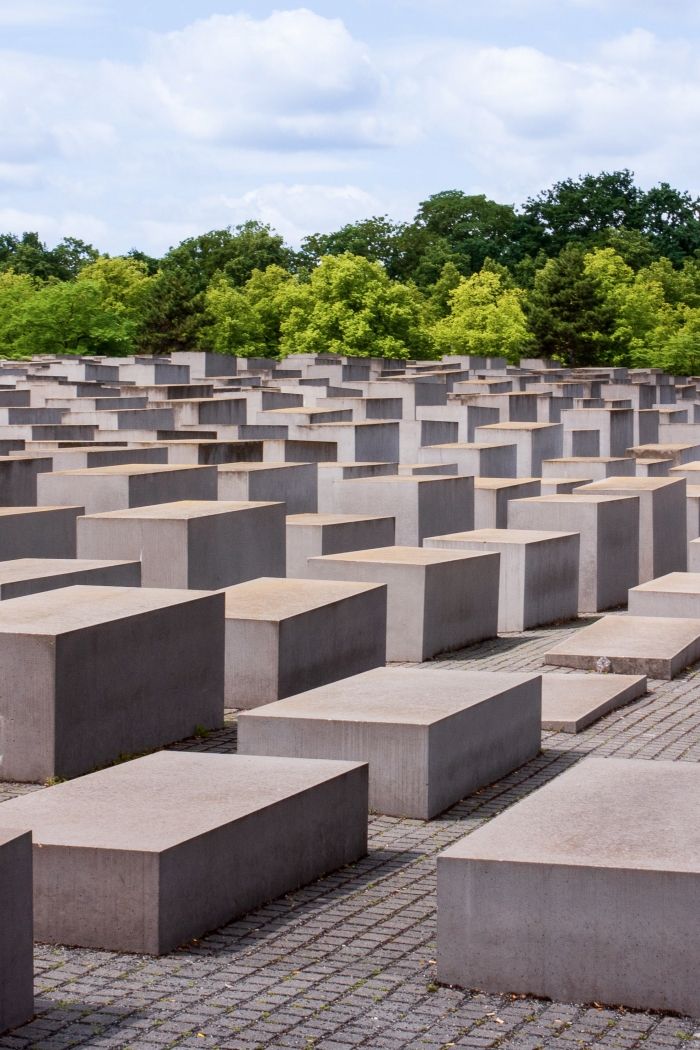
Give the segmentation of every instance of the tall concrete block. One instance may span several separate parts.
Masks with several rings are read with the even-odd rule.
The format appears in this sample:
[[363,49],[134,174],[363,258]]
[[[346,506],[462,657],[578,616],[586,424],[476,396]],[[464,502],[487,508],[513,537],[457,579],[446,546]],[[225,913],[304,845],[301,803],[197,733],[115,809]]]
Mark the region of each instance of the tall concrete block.
[[527,478],[542,477],[542,460],[558,458],[562,456],[562,424],[526,422],[506,422],[477,427],[475,431],[475,442],[515,444],[517,449],[517,476]]
[[219,465],[218,470],[218,499],[228,501],[252,501],[285,502],[287,514],[316,513],[318,504],[318,475],[316,463],[233,463]]
[[0,562],[25,558],[76,558],[76,519],[85,512],[83,506],[31,507],[0,508]]
[[541,482],[539,478],[474,478],[474,529],[506,529],[508,522],[508,504],[510,500],[539,496],[541,492]]
[[577,492],[583,494],[587,492],[616,495],[634,495],[639,497],[639,583],[644,582],[674,571],[685,571],[687,564],[687,523],[686,484],[683,478],[627,477],[621,478],[608,478],[579,488]]
[[424,546],[430,549],[486,551],[497,551],[500,555],[500,575],[498,632],[520,632],[539,625],[576,618],[578,611],[579,556],[580,538],[577,533],[486,528],[481,530],[425,539]]
[[474,478],[459,476],[395,476],[360,479],[333,483],[334,513],[390,516],[396,519],[396,543],[403,546],[420,546],[426,536],[471,529],[474,523]]
[[344,553],[308,559],[309,573],[314,579],[329,579],[388,584],[387,622],[387,661],[423,661],[442,652],[449,652],[497,634],[500,555],[396,546],[370,550]]
[[337,460],[344,462],[382,462],[398,463],[400,450],[399,433],[400,422],[353,422],[302,424],[290,427],[289,438],[305,441],[333,442],[337,443]]
[[32,890],[33,883],[31,832],[5,826],[0,831],[0,945],[0,1035],[9,1029],[19,1028],[34,1016],[34,982]]
[[540,753],[541,679],[538,675],[382,668],[324,686],[240,715],[238,725],[239,753],[326,759],[351,759],[369,762],[369,805],[374,812],[428,820],[469,794],[506,775]]
[[359,859],[367,850],[367,768],[365,764],[164,751],[3,803],[0,807],[0,828],[21,821],[32,830],[34,842],[34,921],[37,940],[124,952],[162,954],[320,876]]
[[0,601],[75,585],[96,586],[137,587],[141,586],[141,563],[137,561],[26,558],[9,561],[0,561]]
[[181,501],[172,503],[85,516],[78,520],[78,555],[87,558],[141,558],[143,587],[215,590],[261,576],[284,576],[286,569],[285,509],[282,503],[207,501]]
[[353,479],[396,475],[398,471],[398,464],[392,463],[353,463],[321,462],[317,464],[318,474],[318,514],[333,514],[333,482]]
[[114,587],[75,586],[0,602],[0,661],[4,670],[0,683],[0,721],[4,734],[0,780],[41,782],[53,777],[76,777],[117,758],[121,753],[133,754],[190,736],[197,725],[215,729],[223,724],[224,646],[224,595],[197,592]]
[[[624,457],[627,449],[634,445],[634,410],[630,408],[586,408],[570,410],[562,412],[562,424],[564,429],[563,452],[564,457],[577,456]],[[596,441],[597,451],[583,450],[581,437],[575,436],[584,434],[598,434]]]
[[288,578],[303,579],[309,577],[308,558],[356,550],[395,545],[395,522],[393,517],[372,517],[360,515],[325,514],[289,515],[286,519],[286,574]]
[[39,502],[47,506],[83,505],[87,514],[92,514],[182,500],[217,500],[217,468],[213,466],[185,466],[124,464],[107,467],[39,474],[37,478],[37,491]]
[[639,582],[639,496],[618,496],[589,493],[579,495],[580,488],[576,494],[547,496],[509,502],[508,528],[519,530],[535,529],[577,532],[581,535],[579,569],[579,612],[596,612],[626,604],[628,590]]
[[227,707],[249,709],[386,664],[387,595],[385,585],[349,583],[323,580],[260,578],[226,589],[226,663],[225,702]]
[[700,890],[700,855],[696,833],[696,800],[700,787],[700,767],[690,762],[587,758],[446,850],[438,859],[438,981],[461,987],[546,997],[555,1001],[621,1004],[629,1007],[700,1015],[700,994],[695,976],[700,965],[700,914],[695,904]]
[[458,474],[480,478],[515,478],[517,474],[517,445],[504,445],[496,443],[449,443],[421,448],[419,452],[419,463],[456,463]]
[[19,457],[5,456],[0,457],[0,506],[12,507],[37,506],[37,474],[52,470],[53,464],[52,458],[44,455],[40,457],[26,456]]

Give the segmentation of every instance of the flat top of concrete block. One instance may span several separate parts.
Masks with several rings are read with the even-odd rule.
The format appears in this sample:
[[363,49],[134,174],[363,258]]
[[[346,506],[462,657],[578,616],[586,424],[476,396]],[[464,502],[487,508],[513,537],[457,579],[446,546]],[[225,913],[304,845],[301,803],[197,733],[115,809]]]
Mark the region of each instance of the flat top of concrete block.
[[[539,483],[550,479],[532,478],[474,478],[474,489],[489,489],[493,490],[511,487],[516,487],[525,484]],[[505,446],[498,446],[502,448]]]
[[[682,476],[687,472],[691,472],[700,471],[700,460],[695,460],[679,466],[675,466],[669,469],[669,473]],[[642,462],[660,462],[657,460],[647,460]],[[666,462],[671,462],[671,460],[667,460]]]
[[8,843],[31,833],[31,831],[27,828],[16,827],[16,828],[9,827],[5,828],[0,828],[0,846],[6,845]]
[[378,467],[396,466],[399,464],[390,464],[383,461],[370,462],[358,461],[325,461],[317,463],[318,468],[338,468],[361,467],[365,468]]
[[266,472],[277,470],[282,470],[295,469],[304,466],[315,466],[315,464],[295,462],[266,462],[260,463],[238,462],[236,463],[229,463],[217,464],[217,470],[222,473],[247,473],[259,471]]
[[473,557],[483,557],[488,555],[473,551],[459,551],[440,549],[433,549],[404,546],[388,546],[382,547],[313,557],[309,558],[309,562],[325,561],[356,562],[366,562],[390,564],[416,565],[420,566],[433,564]]
[[395,520],[391,517],[374,515],[362,515],[325,513],[303,513],[305,514],[290,515],[286,517],[287,524],[309,526],[328,526],[360,522],[377,521],[388,521]]
[[0,507],[0,516],[10,517],[12,516],[39,513],[65,512],[72,510],[78,513],[84,513],[84,507],[74,506],[70,507],[66,506],[36,506],[20,507],[17,506],[13,507]]
[[507,446],[500,443],[476,442],[471,443],[463,442],[457,442],[453,443],[444,443],[424,447],[437,448],[443,448],[453,450],[481,450],[496,449],[501,450],[512,446]]
[[49,576],[66,574],[93,569],[139,563],[134,561],[112,560],[78,559],[23,558],[9,561],[0,561],[0,584],[3,584]]
[[581,720],[587,721],[586,715],[616,698],[621,697],[627,702],[646,693],[647,689],[647,676],[586,673],[575,673],[569,674],[552,672],[542,675],[542,722],[575,723]]
[[517,686],[540,678],[539,674],[523,674],[401,668],[377,668],[246,712],[244,717],[315,718],[326,720],[419,725],[430,725]]
[[84,516],[90,519],[132,519],[169,520],[185,519],[250,510],[254,508],[285,505],[277,502],[251,501],[182,500],[169,503],[165,503],[98,513]]
[[549,540],[563,538],[578,535],[578,533],[569,532],[538,530],[501,529],[485,528],[483,529],[443,535],[429,538],[431,540],[441,540],[453,542],[463,541],[520,545],[524,544],[545,542]]
[[700,872],[700,824],[697,819],[697,799],[700,792],[700,766],[690,762],[652,761],[635,759],[587,758],[445,851],[440,857],[461,859],[490,860],[551,865]]
[[0,634],[23,634],[53,636],[207,597],[211,597],[215,592],[176,589],[92,586],[80,585],[9,599],[0,603]]
[[598,491],[603,492],[621,489],[643,491],[652,491],[680,483],[685,479],[676,477],[649,477],[627,476],[614,476],[592,482],[584,487],[586,491],[594,492]]
[[[643,583],[630,590],[637,592],[677,593],[688,594],[700,594],[700,573],[684,572],[673,572],[664,576]],[[700,544],[696,539],[693,543]]]
[[700,619],[619,615],[615,616],[606,616],[589,626],[576,631],[571,636],[549,651],[547,655],[558,654],[562,655],[654,659],[670,659],[700,637]]
[[227,618],[278,621],[382,587],[382,584],[366,584],[342,581],[320,581],[308,579],[276,578],[260,578],[225,588]]
[[[579,488],[575,493],[567,494],[563,493],[534,497],[528,497],[517,502],[526,502],[531,503],[535,502],[542,503],[546,502],[579,504],[584,503],[596,504],[638,498],[633,492],[628,495],[610,494],[588,491],[583,491]],[[540,479],[544,482],[549,479]],[[588,489],[588,485],[583,488]]]
[[[514,431],[531,430],[535,430],[563,426],[559,423],[518,422],[498,422],[500,423],[480,425],[478,430],[510,430]],[[497,397],[503,395],[493,395]]]
[[[700,447],[697,443],[664,443],[662,444],[648,444],[639,446],[635,446],[627,450],[634,458],[638,458],[646,453],[654,454],[667,452],[676,452]],[[651,455],[653,459],[664,458],[670,458],[657,455]]]
[[105,476],[126,476],[156,473],[204,470],[212,470],[212,467],[198,465],[164,464],[119,464],[115,465],[51,472],[55,475],[64,476],[86,476],[90,477]]
[[543,463],[569,463],[582,464],[587,463],[602,464],[626,462],[627,457],[561,457],[554,459],[544,460]]
[[[3,803],[0,812],[0,824],[31,827],[36,844],[160,852],[320,784],[363,764],[352,762],[162,751]],[[173,806],[176,796],[183,800]]]
[[[391,484],[428,484],[453,482],[464,476],[458,475],[393,475],[386,475],[343,480],[342,484],[347,485],[374,484],[372,485]],[[441,464],[433,464],[438,467]]]

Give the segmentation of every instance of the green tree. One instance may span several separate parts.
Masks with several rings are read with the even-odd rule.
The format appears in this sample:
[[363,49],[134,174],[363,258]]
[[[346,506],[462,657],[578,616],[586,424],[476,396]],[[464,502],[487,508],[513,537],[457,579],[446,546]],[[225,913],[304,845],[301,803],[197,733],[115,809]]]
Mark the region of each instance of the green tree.
[[162,261],[161,267],[164,272],[177,271],[185,276],[193,296],[204,291],[214,276],[220,273],[236,286],[242,287],[256,269],[263,271],[272,264],[288,268],[294,263],[294,253],[284,245],[283,238],[272,231],[270,227],[255,221],[250,221],[236,227],[234,233],[230,227],[187,239],[175,248],[171,248]]
[[51,278],[66,281],[76,278],[82,269],[97,259],[100,253],[91,246],[76,238],[66,237],[51,251],[41,242],[37,233],[25,232],[20,239],[11,234],[0,235],[0,269],[7,270],[12,269],[15,274],[24,274],[44,280]]
[[406,228],[405,224],[396,224],[389,220],[387,216],[376,216],[362,221],[345,225],[340,230],[327,234],[314,234],[303,239],[299,256],[300,263],[310,272],[324,256],[349,253],[374,261],[381,262],[391,274],[396,267],[399,250],[399,238]]
[[34,354],[101,354],[124,355],[134,352],[135,321],[104,305],[103,289],[98,281],[62,282],[54,280],[19,302],[3,326],[4,336],[12,344],[13,356],[28,357]]
[[217,352],[248,356],[278,357],[280,350],[281,323],[286,315],[290,291],[297,281],[288,271],[276,266],[270,266],[263,272],[255,270],[243,289],[238,289],[223,277],[214,280],[206,293],[206,312],[208,324],[202,331],[202,347]]
[[443,354],[473,354],[483,356],[505,356],[513,365],[532,348],[534,340],[528,329],[523,309],[524,291],[515,287],[507,272],[493,266],[467,278],[462,278],[459,284],[450,294],[451,312],[433,327],[433,336],[437,349]]

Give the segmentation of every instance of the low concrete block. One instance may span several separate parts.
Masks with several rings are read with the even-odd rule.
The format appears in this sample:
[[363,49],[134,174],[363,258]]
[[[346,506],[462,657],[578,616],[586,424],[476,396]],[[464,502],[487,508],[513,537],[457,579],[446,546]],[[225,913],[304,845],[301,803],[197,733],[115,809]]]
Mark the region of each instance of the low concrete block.
[[563,429],[561,423],[511,422],[496,423],[475,428],[475,441],[480,442],[508,444],[515,444],[517,449],[517,476],[524,478],[542,477],[542,461],[561,457],[563,444]]
[[548,478],[569,477],[574,478],[586,477],[592,481],[614,476],[635,476],[635,460],[630,458],[608,457],[583,457],[579,456],[547,460],[542,463],[542,478]]
[[259,503],[185,500],[178,502],[85,516],[78,519],[78,554],[86,558],[141,558],[143,587],[215,590],[262,576],[284,576],[286,565],[284,503]]
[[32,857],[32,832],[5,826],[0,829],[0,948],[0,1034],[9,1029],[19,1028],[34,1016],[33,970]]
[[260,578],[226,589],[226,660],[225,703],[228,708],[250,709],[384,665],[386,660],[387,589],[385,585],[349,583],[324,580]]
[[489,443],[459,443],[426,446],[419,450],[419,461],[426,463],[442,462],[447,463],[457,462],[457,473],[466,476],[504,478],[515,478],[517,469],[516,445]]
[[700,1016],[700,993],[696,977],[700,963],[700,915],[696,903],[700,888],[700,853],[695,832],[700,770],[696,763],[588,758],[446,850],[438,859],[438,981],[493,993],[515,993],[548,997],[555,1001],[614,1004]]
[[96,586],[139,587],[141,583],[141,565],[139,561],[113,561],[90,559],[59,559],[26,558],[0,562],[0,601],[76,585]]
[[0,508],[0,562],[25,558],[45,558],[74,559],[76,555],[76,523],[78,516],[84,514],[83,506],[31,507]]
[[474,529],[506,529],[508,522],[508,504],[510,500],[539,496],[541,492],[541,483],[539,478],[474,478]]
[[309,578],[308,558],[357,550],[395,545],[395,522],[393,517],[371,517],[360,515],[326,514],[286,515],[286,574],[289,578],[300,579]]
[[580,533],[581,538],[579,568],[579,612],[595,612],[626,604],[628,588],[637,585],[639,577],[639,496],[616,496],[591,493],[580,494],[581,490],[575,493],[511,501],[508,506],[508,527],[517,530],[554,530]]
[[351,480],[362,478],[397,475],[398,471],[398,464],[392,463],[353,463],[319,462],[317,466],[318,472],[318,512],[322,514],[329,514],[333,512],[333,485],[334,481]]
[[224,595],[210,593],[118,587],[75,586],[0,602],[0,724],[5,729],[0,778],[7,781],[42,782],[52,777],[77,777],[124,754],[133,754],[185,738],[199,725],[215,729],[223,725],[224,649]]
[[32,829],[34,841],[34,933],[39,941],[126,952],[162,954],[367,853],[367,766],[362,764],[168,751],[150,755],[0,805],[0,826],[4,828],[20,821]]
[[369,761],[369,804],[372,810],[391,815],[428,820],[467,795],[511,772],[540,752],[540,675],[384,668],[333,683],[239,716],[239,753]]
[[427,538],[423,545],[430,549],[465,550],[488,552],[497,551],[500,555],[499,609],[498,633],[519,631],[560,620],[576,619],[578,608],[579,555],[580,537],[575,533],[505,529],[482,529],[470,532]]
[[636,459],[635,462],[635,473],[637,477],[668,477],[670,469],[674,462],[670,460]]
[[628,611],[631,616],[667,617],[700,619],[700,572],[696,570],[689,572],[674,572],[639,585],[629,591]]
[[580,732],[609,712],[623,706],[645,694],[647,690],[647,677],[642,675],[596,674],[563,674],[553,672],[542,675],[542,729],[573,734]]
[[213,466],[197,466],[144,464],[122,464],[113,466],[39,474],[37,478],[37,497],[40,504],[49,506],[83,505],[87,514],[93,514],[183,500],[217,500],[217,468]]
[[285,502],[287,514],[316,513],[318,504],[318,476],[316,463],[226,463],[218,466],[218,499],[224,501]]
[[590,483],[591,479],[587,478],[576,479],[572,478],[542,478],[540,495],[571,494],[584,485]]
[[474,523],[474,479],[470,477],[401,476],[397,475],[335,482],[333,489],[334,513],[386,516],[394,517],[396,522],[396,542],[401,545],[419,547],[426,536],[473,529]]
[[606,616],[589,626],[578,631],[548,652],[544,658],[545,663],[585,670],[596,670],[599,659],[604,658],[610,661],[610,669],[614,674],[631,675],[646,675],[651,678],[669,680],[685,668],[700,659],[700,619],[639,616]]
[[423,661],[442,652],[449,652],[497,634],[500,555],[493,553],[461,552],[397,546],[311,558],[307,563],[312,578],[388,584],[387,627],[387,661]]

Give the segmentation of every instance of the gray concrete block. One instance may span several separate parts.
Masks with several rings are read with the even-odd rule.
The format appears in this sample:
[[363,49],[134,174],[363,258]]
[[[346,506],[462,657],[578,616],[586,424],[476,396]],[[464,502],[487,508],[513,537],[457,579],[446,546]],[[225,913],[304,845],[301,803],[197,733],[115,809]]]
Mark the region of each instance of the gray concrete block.
[[577,617],[578,609],[579,557],[580,534],[545,531],[505,529],[484,529],[425,539],[424,546],[430,549],[465,550],[488,552],[497,551],[500,555],[500,572],[498,632],[517,632],[559,620],[569,620]]
[[52,457],[45,455],[40,457],[30,456],[0,456],[0,506],[11,507],[37,506],[37,475],[42,472],[51,471],[53,467]]
[[[131,448],[88,446],[87,447],[55,448],[41,452],[24,452],[24,456],[43,459],[50,457],[51,465],[42,468],[38,472],[64,471],[125,464],[168,464],[167,448],[158,447],[143,447]],[[24,458],[21,456],[11,458]]]
[[287,514],[316,513],[318,504],[318,476],[316,463],[227,463],[218,466],[218,499],[226,501],[250,501],[285,502]]
[[217,500],[217,468],[213,466],[160,465],[156,464],[124,464],[113,466],[39,474],[37,478],[37,499],[45,506],[83,505],[87,514],[93,514],[183,500]]
[[62,558],[72,559],[76,557],[76,519],[85,512],[82,506],[22,507],[0,508],[0,562],[25,558]]
[[635,460],[630,458],[610,457],[569,457],[547,460],[542,463],[542,478],[567,477],[577,478],[586,477],[592,481],[614,476],[635,476]]
[[351,480],[362,478],[396,475],[398,471],[398,464],[392,463],[347,463],[323,462],[317,464],[318,472],[318,512],[322,514],[333,514],[333,485],[334,481]]
[[[628,611],[630,615],[637,616],[666,617],[700,619],[700,572],[697,566],[690,572],[674,572],[641,584],[629,591]],[[700,542],[694,540],[695,548],[692,554],[696,554]],[[700,558],[695,559],[700,563]]]
[[647,677],[642,675],[598,674],[577,674],[552,672],[542,675],[542,729],[573,734],[580,732],[609,712],[627,704],[647,693]]
[[668,477],[670,469],[673,465],[673,460],[638,459],[634,461],[635,465],[635,475],[638,477]]
[[462,443],[458,442],[424,447],[419,450],[419,461],[427,463],[440,462],[457,463],[457,473],[467,476],[502,478],[515,478],[517,474],[517,446],[513,444],[483,443]]
[[394,517],[396,522],[396,541],[398,545],[419,547],[426,536],[473,529],[474,523],[474,479],[470,477],[401,476],[397,475],[335,482],[333,488],[334,513],[386,516]]
[[639,496],[618,496],[587,493],[579,495],[580,489],[572,495],[547,496],[509,502],[508,528],[523,530],[533,529],[578,532],[581,537],[579,565],[579,612],[595,612],[626,604],[628,588],[637,585],[639,578]]
[[34,1016],[33,972],[32,855],[32,836],[30,831],[4,826],[0,831],[0,949],[0,1035],[9,1029],[19,1028]]
[[286,569],[284,503],[237,502],[184,500],[178,502],[85,516],[78,519],[78,555],[85,558],[140,558],[142,565],[142,586],[215,590],[261,576],[284,576]]
[[438,981],[488,992],[534,995],[565,1002],[614,1004],[699,1016],[700,916],[696,903],[700,887],[700,855],[696,833],[696,801],[700,786],[700,769],[695,763],[587,758],[448,849],[438,857]]
[[527,478],[542,477],[542,462],[547,459],[559,458],[562,454],[563,431],[561,424],[528,422],[504,422],[475,428],[475,442],[515,444],[517,451],[517,476]]
[[192,734],[197,725],[215,729],[223,725],[224,647],[224,595],[210,593],[117,587],[74,586],[0,602],[0,723],[4,735],[0,780],[42,782],[52,777],[76,777],[117,758],[121,753],[132,754],[179,740]]
[[506,529],[508,524],[508,504],[510,500],[539,496],[541,492],[541,482],[539,478],[474,478],[474,529]]
[[357,550],[395,545],[395,522],[393,517],[372,517],[360,515],[326,514],[305,514],[286,516],[286,574],[289,578],[300,579],[309,578],[308,558]]
[[647,459],[651,458],[664,460],[671,459],[676,467],[700,460],[700,444],[680,442],[676,443],[656,443],[637,446],[627,449],[627,455],[631,457]]
[[595,493],[618,495],[634,495],[639,497],[639,582],[642,583],[673,571],[684,572],[687,566],[687,526],[686,483],[684,478],[644,477],[621,477],[604,479],[579,488],[576,494]]
[[0,562],[0,601],[75,585],[96,586],[141,587],[141,561],[113,561],[90,559],[59,559],[26,558]]
[[480,553],[431,550],[423,548],[395,546],[312,558],[307,562],[312,578],[355,581],[369,583],[386,583],[388,588],[387,623],[387,661],[423,661],[442,652],[449,652],[497,634],[500,557],[497,553]]
[[572,494],[582,486],[590,483],[591,478],[543,478],[541,484],[540,495]]
[[361,764],[167,751],[132,761],[0,805],[0,827],[21,821],[32,830],[34,841],[34,921],[37,940],[117,951],[162,954],[320,876],[362,857],[367,849],[367,766]]
[[381,584],[362,584],[323,580],[260,578],[226,589],[226,662],[225,703],[228,708],[249,709],[384,665],[386,658],[387,587]]
[[541,744],[540,675],[382,668],[315,689],[241,715],[238,724],[239,753],[365,761],[369,763],[369,807],[375,812],[428,820],[469,794],[499,779],[538,754]]
[[589,626],[578,631],[545,654],[544,662],[552,665],[573,667],[582,670],[596,670],[599,659],[604,658],[610,661],[610,669],[614,674],[631,675],[646,675],[651,678],[670,680],[684,669],[700,659],[700,619],[641,616],[606,616]]
[[668,470],[668,476],[672,478],[682,477],[685,478],[688,486],[696,486],[700,484],[700,461],[693,461],[677,466],[671,466]]

